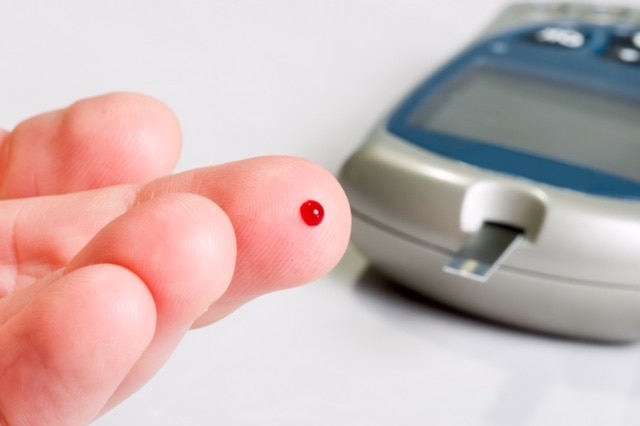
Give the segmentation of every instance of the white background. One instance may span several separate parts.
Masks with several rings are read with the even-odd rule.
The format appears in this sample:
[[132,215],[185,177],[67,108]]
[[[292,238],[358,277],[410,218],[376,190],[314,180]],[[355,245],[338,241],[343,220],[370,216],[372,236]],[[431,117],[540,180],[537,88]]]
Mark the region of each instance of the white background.
[[[110,91],[136,91],[156,96],[174,108],[183,125],[185,144],[180,170],[265,154],[291,154],[313,159],[334,172],[363,139],[371,125],[428,71],[457,51],[486,24],[505,1],[369,0],[79,1],[65,0],[56,2],[6,1],[0,8],[0,126],[10,128],[33,113],[66,105],[79,98]],[[605,346],[550,338],[491,325],[403,295],[366,267],[364,260],[351,249],[333,274],[306,287],[264,297],[210,328],[191,333],[159,375],[131,399],[98,421],[97,425],[511,425],[640,425],[640,346]]]

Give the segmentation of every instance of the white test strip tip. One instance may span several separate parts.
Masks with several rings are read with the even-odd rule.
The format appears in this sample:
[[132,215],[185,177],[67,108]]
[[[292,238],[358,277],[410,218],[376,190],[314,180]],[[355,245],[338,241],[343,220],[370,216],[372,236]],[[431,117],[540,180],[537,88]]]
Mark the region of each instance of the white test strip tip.
[[486,282],[505,259],[515,248],[523,235],[522,229],[500,224],[486,222],[481,227],[463,247],[449,261],[444,267],[445,272],[457,275],[480,282]]

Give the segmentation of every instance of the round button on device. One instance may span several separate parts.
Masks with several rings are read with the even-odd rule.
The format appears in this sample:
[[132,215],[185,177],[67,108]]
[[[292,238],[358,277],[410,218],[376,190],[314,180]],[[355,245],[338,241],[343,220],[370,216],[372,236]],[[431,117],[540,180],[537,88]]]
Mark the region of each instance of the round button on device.
[[635,64],[640,62],[640,51],[636,49],[628,48],[620,48],[617,52],[618,59],[623,62],[627,63],[631,63]]
[[640,65],[640,31],[636,31],[634,32],[616,36],[613,37],[607,51],[606,56],[611,60],[622,63],[636,66]]
[[551,26],[550,27],[546,27],[536,32],[533,38],[536,42],[544,44],[552,45],[561,47],[574,49],[582,47],[586,43],[586,38],[584,34],[576,29]]

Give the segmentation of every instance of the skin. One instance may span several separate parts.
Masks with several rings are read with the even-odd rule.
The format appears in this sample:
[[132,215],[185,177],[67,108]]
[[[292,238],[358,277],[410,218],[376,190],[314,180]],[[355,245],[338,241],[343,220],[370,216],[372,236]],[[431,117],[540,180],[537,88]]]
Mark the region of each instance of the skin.
[[[10,132],[0,130],[0,349],[0,425],[85,425],[134,393],[158,371],[190,328],[210,325],[259,295],[313,281],[330,271],[342,257],[348,241],[351,221],[347,199],[336,180],[325,169],[305,160],[288,157],[263,157],[171,175],[181,149],[180,127],[173,113],[163,104],[148,97],[131,94],[111,94],[77,102],[70,107],[29,118]],[[319,200],[326,210],[322,225],[309,228],[300,218],[298,207],[307,199]]]

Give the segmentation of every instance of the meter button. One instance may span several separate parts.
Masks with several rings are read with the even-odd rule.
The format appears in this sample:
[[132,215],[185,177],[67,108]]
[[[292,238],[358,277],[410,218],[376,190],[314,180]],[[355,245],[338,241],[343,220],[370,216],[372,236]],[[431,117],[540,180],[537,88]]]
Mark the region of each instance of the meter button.
[[583,47],[586,42],[586,36],[583,32],[570,28],[555,26],[549,26],[536,31],[530,38],[530,40],[536,43],[551,46],[572,49],[577,49]]
[[640,52],[638,49],[626,48],[620,48],[617,52],[618,60],[630,64],[640,64]]
[[610,60],[636,66],[640,65],[640,31],[638,31],[629,35],[615,37],[612,42],[606,55]]

